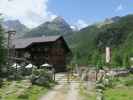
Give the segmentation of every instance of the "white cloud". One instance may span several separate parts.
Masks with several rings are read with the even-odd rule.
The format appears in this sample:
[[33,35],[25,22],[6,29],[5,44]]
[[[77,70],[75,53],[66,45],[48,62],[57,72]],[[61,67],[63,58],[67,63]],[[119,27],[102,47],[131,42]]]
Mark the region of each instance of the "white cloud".
[[117,12],[123,10],[124,9],[122,4],[119,4],[116,9],[115,11]]
[[88,26],[89,25],[88,22],[83,21],[85,20],[79,19],[75,24],[71,26],[72,29],[77,30],[78,29],[79,30]]
[[30,27],[34,27],[46,21],[49,21],[56,17],[56,15],[49,11],[48,10],[48,5],[47,7],[48,0],[0,0],[0,13],[2,13],[5,17],[5,19],[18,19],[24,24]]

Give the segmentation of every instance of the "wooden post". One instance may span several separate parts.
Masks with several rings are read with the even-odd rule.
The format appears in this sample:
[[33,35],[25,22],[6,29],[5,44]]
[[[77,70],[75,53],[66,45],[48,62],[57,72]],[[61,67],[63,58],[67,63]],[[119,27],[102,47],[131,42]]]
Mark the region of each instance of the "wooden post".
[[70,79],[69,75],[70,73],[69,72],[69,68],[67,71],[67,82],[70,83]]
[[15,76],[15,80],[17,80],[17,72],[18,74],[17,69],[17,62],[16,65],[16,69],[15,67],[16,71]]
[[55,69],[53,67],[52,71],[53,69],[52,73],[53,71],[53,79],[55,82]]

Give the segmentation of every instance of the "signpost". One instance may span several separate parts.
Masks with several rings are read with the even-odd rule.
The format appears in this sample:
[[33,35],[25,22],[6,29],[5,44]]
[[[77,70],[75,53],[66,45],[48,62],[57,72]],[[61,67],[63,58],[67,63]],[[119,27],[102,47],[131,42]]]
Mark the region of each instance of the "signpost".
[[111,62],[111,51],[110,47],[106,47],[106,63],[110,64],[109,63]]
[[133,57],[130,58],[131,66],[132,68],[133,66]]

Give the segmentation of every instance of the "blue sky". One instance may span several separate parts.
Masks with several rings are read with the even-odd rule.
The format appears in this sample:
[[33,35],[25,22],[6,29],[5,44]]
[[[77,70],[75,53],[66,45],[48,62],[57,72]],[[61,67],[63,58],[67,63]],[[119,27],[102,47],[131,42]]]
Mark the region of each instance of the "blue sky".
[[104,19],[116,16],[122,16],[133,13],[133,1],[131,0],[0,0],[0,13],[2,13],[6,21],[7,20],[11,19],[15,20],[17,19],[21,21],[22,23],[31,28],[35,27],[39,25],[44,22],[53,20],[55,17],[60,16],[64,18],[71,26],[77,26],[78,28],[82,28],[93,23],[103,21]]
[[50,11],[51,11],[58,15],[62,16],[67,20],[71,22],[74,22],[79,19],[83,20],[90,23],[104,20],[106,18],[116,16],[122,16],[131,13],[133,13],[133,1],[131,0],[49,0],[49,4],[48,4]]

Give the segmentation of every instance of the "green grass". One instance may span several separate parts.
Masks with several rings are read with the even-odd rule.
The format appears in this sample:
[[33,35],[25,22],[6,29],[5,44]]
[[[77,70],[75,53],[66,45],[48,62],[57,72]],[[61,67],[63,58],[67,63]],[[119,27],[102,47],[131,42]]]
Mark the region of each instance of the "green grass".
[[[21,81],[9,81],[11,82],[7,81],[3,83],[5,84],[1,87],[3,88],[0,88],[0,100],[38,100],[38,98],[45,94],[48,90],[50,88],[43,86],[31,85],[31,83],[29,81],[25,80]],[[55,84],[51,84],[51,86],[53,85]]]
[[104,92],[104,96],[105,100],[133,100],[133,75],[130,75],[126,77],[122,77],[116,78],[113,82],[114,86],[111,88],[107,88]]
[[81,84],[80,87],[79,91],[79,95],[81,98],[81,100],[96,100],[96,93],[95,89],[89,90],[89,92],[83,84]]
[[26,91],[24,92],[26,93],[20,94],[17,98],[17,100],[37,100],[37,99],[48,91],[49,90],[45,87],[34,85],[31,87]]
[[122,88],[123,87],[120,88],[108,89],[104,92],[105,100],[133,100],[133,88],[124,87]]

